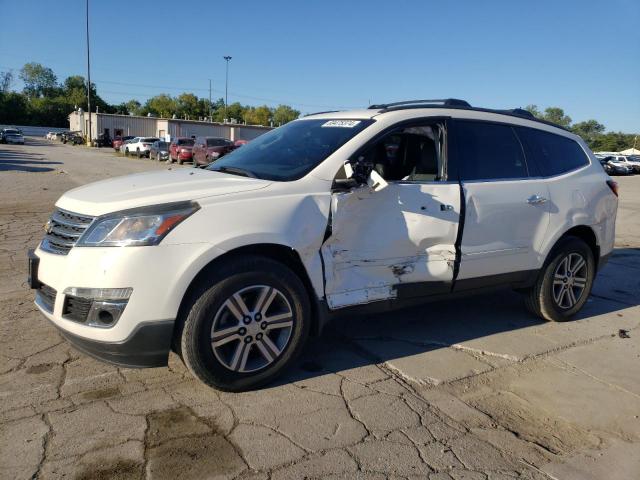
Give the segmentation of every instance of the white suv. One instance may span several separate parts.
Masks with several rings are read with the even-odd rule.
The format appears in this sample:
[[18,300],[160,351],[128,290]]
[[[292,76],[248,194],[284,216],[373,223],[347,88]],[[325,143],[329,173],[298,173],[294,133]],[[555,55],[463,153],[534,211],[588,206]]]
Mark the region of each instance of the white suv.
[[134,154],[139,158],[143,157],[149,157],[152,144],[160,139],[154,137],[137,137],[133,139],[132,138],[131,143],[125,143],[125,155]]
[[267,383],[293,361],[310,333],[317,335],[331,316],[361,308],[390,309],[426,300],[505,287],[523,292],[529,310],[547,320],[564,321],[580,310],[588,298],[596,273],[613,250],[618,190],[580,137],[555,125],[537,120],[522,110],[497,111],[470,107],[466,102],[452,99],[371,106],[366,110],[320,113],[299,119],[263,135],[203,169],[186,169],[138,174],[99,182],[69,191],[58,200],[43,240],[30,257],[30,285],[37,290],[35,303],[69,341],[90,355],[124,366],[166,366],[170,349],[177,351],[193,374],[205,383],[226,390],[241,390]]

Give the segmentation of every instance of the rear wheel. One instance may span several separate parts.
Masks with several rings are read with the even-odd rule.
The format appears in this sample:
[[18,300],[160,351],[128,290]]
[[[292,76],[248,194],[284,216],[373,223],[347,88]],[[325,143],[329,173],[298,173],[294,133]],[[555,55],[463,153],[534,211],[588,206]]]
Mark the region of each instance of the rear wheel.
[[137,158],[141,158],[141,156],[142,156],[140,151],[138,147],[136,150],[136,152]]
[[209,278],[201,284],[193,296],[185,318],[180,343],[181,355],[188,369],[200,380],[206,384],[226,391],[240,391],[255,388],[271,381],[293,362],[302,349],[310,328],[311,314],[307,293],[299,277],[281,263],[262,257],[250,256],[223,265],[216,270],[215,276]]
[[576,237],[570,236],[561,240],[550,254],[536,281],[535,285],[525,292],[525,300],[527,308],[534,314],[544,319],[552,321],[567,321],[580,310],[586,302],[591,291],[595,274],[595,260],[590,247],[582,240]]
[[129,156],[129,152],[128,148],[125,148],[125,156]]

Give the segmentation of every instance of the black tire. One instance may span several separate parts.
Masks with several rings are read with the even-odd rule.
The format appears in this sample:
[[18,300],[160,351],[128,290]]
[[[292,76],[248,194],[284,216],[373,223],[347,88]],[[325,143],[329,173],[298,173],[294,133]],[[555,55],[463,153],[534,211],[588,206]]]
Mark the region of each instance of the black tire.
[[129,157],[127,156],[129,156],[129,151],[127,147],[125,150],[125,156]]
[[[256,388],[270,382],[292,364],[303,348],[310,329],[311,319],[311,311],[308,295],[302,282],[296,274],[279,262],[260,256],[247,256],[224,263],[218,267],[197,287],[183,310],[182,332],[179,341],[179,350],[184,363],[194,376],[207,385],[226,391],[243,391]],[[293,321],[288,339],[280,354],[269,364],[255,371],[249,372],[233,371],[218,359],[212,348],[211,333],[216,314],[235,293],[251,286],[268,286],[278,290],[286,299],[291,310]],[[254,340],[255,346],[249,351],[258,352],[257,335]],[[239,340],[236,345],[242,345],[243,341]],[[238,327],[242,328],[242,323],[238,321]]]
[[141,152],[140,152],[139,148],[137,149],[136,150],[137,157],[139,160],[142,156]]
[[[568,236],[561,239],[550,253],[533,286],[525,291],[525,304],[528,310],[535,315],[545,320],[558,322],[570,320],[585,304],[590,294],[596,271],[595,259],[591,249],[582,239],[572,236]],[[564,287],[560,284],[560,291],[558,285],[554,286],[554,280],[561,263],[572,254],[582,257],[586,263],[584,273],[586,280],[584,287],[577,298],[573,287]],[[567,301],[565,306],[559,304],[553,292],[560,292],[562,288],[572,288],[572,295],[577,301],[570,307],[571,300]],[[558,281],[567,281],[566,277]],[[564,297],[560,296],[561,302]]]

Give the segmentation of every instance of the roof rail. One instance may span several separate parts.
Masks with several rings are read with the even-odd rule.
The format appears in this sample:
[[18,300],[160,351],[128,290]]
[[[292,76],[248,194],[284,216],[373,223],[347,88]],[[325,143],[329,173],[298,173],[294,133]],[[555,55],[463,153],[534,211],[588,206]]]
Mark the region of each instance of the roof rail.
[[421,105],[428,105],[439,104],[445,106],[472,107],[467,101],[453,98],[449,98],[447,99],[431,99],[411,100],[391,103],[383,104],[375,104],[368,107],[370,109],[382,109],[386,110],[404,106],[415,106],[416,109]]
[[330,111],[325,111],[315,112],[304,115],[304,117],[329,113],[332,113],[339,112],[339,110],[328,110]]
[[377,109],[381,113],[399,110],[425,108],[444,108],[483,112],[498,114],[521,118],[552,126],[567,131],[571,130],[555,123],[538,118],[530,112],[522,108],[506,109],[494,109],[479,107],[472,107],[467,101],[456,99],[442,99],[440,100],[414,100],[385,104],[371,105],[368,109]]

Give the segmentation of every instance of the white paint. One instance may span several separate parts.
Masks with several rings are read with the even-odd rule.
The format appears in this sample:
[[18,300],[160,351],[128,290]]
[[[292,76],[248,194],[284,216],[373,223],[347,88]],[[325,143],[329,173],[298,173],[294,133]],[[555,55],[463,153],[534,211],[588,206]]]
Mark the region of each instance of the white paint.
[[[374,123],[355,136],[300,181],[274,182],[194,169],[148,173],[102,181],[66,192],[57,203],[58,207],[85,215],[100,215],[131,208],[195,199],[202,208],[172,231],[158,247],[74,248],[65,257],[37,250],[40,280],[62,293],[67,287],[134,288],[130,301],[118,323],[110,329],[91,328],[62,318],[63,295],[59,293],[52,315],[46,314],[58,327],[83,337],[113,342],[125,339],[140,322],[174,319],[189,283],[209,262],[238,247],[267,243],[288,247],[299,254],[317,298],[325,298],[333,309],[395,297],[395,286],[404,282],[451,281],[461,206],[458,183],[387,182],[373,175],[368,185],[346,193],[330,193],[333,180],[349,158],[370,138],[400,121],[431,116],[445,116],[506,121],[555,133],[580,141],[593,162],[586,168],[550,179],[465,184],[467,216],[462,245],[461,279],[540,267],[557,239],[574,225],[588,225],[595,230],[602,256],[613,249],[617,200],[605,183],[608,178],[582,141],[573,134],[529,120],[460,109],[408,109],[379,114],[375,109],[319,115],[311,118],[334,120],[375,119]],[[549,199],[542,205],[528,205],[527,200],[533,193]],[[323,242],[331,212],[332,235]]]

